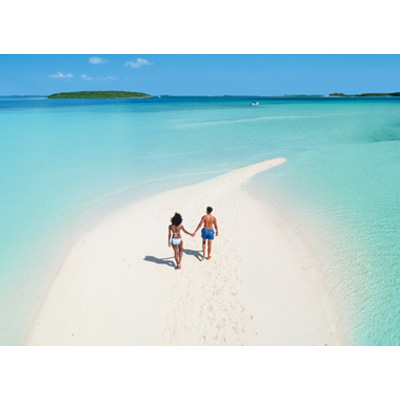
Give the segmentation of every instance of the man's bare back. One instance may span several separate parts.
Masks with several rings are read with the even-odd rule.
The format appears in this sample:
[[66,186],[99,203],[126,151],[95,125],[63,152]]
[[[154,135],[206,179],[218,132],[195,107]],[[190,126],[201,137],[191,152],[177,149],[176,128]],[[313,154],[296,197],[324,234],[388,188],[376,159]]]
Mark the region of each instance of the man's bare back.
[[214,229],[214,225],[216,224],[216,218],[213,216],[209,214],[203,216],[201,221],[204,223],[204,229]]

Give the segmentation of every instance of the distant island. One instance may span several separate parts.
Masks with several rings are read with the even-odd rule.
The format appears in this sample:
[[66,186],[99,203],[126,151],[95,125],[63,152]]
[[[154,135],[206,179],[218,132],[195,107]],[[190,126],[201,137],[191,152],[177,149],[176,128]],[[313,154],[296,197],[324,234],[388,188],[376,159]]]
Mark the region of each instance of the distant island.
[[324,95],[318,94],[309,95],[303,94],[287,94],[282,97],[324,97]]
[[49,99],[124,99],[147,98],[152,98],[152,96],[148,94],[139,92],[117,91],[80,91],[76,92],[66,92],[56,93],[48,96]]
[[389,97],[393,96],[396,97],[400,96],[400,92],[396,92],[392,93],[369,93],[357,94],[353,94],[349,95],[341,93],[332,93],[328,95],[331,97]]
[[[52,94],[46,97],[50,99],[136,99],[153,98],[153,96],[145,93],[140,92],[118,91],[78,91],[76,92],[63,92]],[[327,95],[315,94],[311,95],[301,94],[286,94],[282,96],[260,96],[242,95],[237,97],[285,97],[289,98],[304,97],[400,97],[400,92],[386,93],[373,93],[351,94],[346,94],[337,92]],[[157,98],[175,97],[175,96],[165,94],[156,96]],[[237,96],[227,94],[220,96],[221,95],[211,96],[212,97],[235,97]],[[19,96],[20,97],[41,97],[39,96]],[[18,94],[13,96],[18,97]]]

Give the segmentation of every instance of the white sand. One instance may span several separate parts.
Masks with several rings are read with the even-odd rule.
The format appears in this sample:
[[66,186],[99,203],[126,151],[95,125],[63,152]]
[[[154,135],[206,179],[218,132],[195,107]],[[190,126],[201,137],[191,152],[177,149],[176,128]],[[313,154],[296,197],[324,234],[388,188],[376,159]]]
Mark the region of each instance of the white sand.
[[[298,246],[302,239],[297,237],[295,244],[264,205],[249,195],[242,187],[245,182],[257,173],[284,163],[285,159],[277,158],[243,168],[202,183],[159,194],[109,215],[75,244],[51,286],[25,341],[29,345],[327,345],[344,344],[343,328],[339,326],[339,315],[327,293],[320,275],[318,260],[305,246]],[[202,260],[200,230],[194,238],[183,234],[184,255],[181,270],[176,270],[172,249],[167,246],[169,220],[176,211],[182,213],[184,227],[193,233],[207,205],[213,206],[218,221],[220,233],[214,241],[212,260]]]

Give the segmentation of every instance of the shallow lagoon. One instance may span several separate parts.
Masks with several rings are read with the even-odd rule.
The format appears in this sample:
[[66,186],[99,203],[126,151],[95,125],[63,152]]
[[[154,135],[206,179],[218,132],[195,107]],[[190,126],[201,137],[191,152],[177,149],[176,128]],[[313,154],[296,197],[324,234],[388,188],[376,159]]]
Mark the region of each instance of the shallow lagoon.
[[[2,184],[0,238],[2,242],[0,280],[1,344],[19,344],[34,309],[40,300],[38,296],[56,273],[59,254],[66,250],[76,231],[88,228],[103,214],[117,205],[164,190],[200,181],[230,170],[277,156],[287,157],[287,165],[258,175],[248,188],[274,206],[295,232],[300,230],[319,252],[333,296],[340,300],[351,343],[365,345],[400,345],[399,264],[398,260],[400,237],[398,226],[400,187],[398,183],[400,123],[400,99],[265,98],[229,97],[166,97],[141,100],[61,100],[0,98],[0,177]],[[255,98],[259,106],[250,106]]]

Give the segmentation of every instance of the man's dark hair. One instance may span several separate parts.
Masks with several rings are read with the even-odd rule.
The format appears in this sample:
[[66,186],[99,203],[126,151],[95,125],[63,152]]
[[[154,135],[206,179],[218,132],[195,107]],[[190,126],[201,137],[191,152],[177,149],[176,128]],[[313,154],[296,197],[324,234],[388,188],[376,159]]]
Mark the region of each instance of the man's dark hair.
[[213,210],[213,208],[209,206],[210,207],[207,207],[206,211],[207,209],[207,213],[211,213]]

